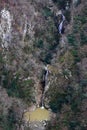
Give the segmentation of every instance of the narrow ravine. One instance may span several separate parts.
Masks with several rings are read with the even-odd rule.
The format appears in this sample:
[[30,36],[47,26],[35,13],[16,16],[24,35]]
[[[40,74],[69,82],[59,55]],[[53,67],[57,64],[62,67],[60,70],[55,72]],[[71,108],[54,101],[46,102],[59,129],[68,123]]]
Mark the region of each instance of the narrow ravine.
[[49,73],[48,66],[45,66],[44,69],[43,79],[42,83],[43,81],[42,87],[42,91],[41,104],[41,108],[43,109],[44,108],[44,104],[45,92],[48,81],[48,75]]
[[60,14],[62,17],[62,19],[58,27],[59,34],[62,34],[64,31],[64,25],[65,17],[62,12],[62,10]]
[[[46,65],[42,68],[43,70],[42,77],[42,81],[39,82],[41,82],[40,86],[41,84],[41,89],[42,93],[41,91],[41,96],[38,96],[40,99],[37,100],[40,101],[37,108],[33,111],[31,112],[26,112],[24,116],[25,118],[28,122],[37,121],[50,120],[50,115],[51,111],[47,110],[45,107],[45,94],[46,92],[49,88],[49,67],[48,66],[50,65]],[[58,29],[58,32],[61,36],[62,38],[62,33],[64,32],[63,28],[64,30],[64,25],[65,17],[62,12],[63,11],[58,11],[62,13],[58,14],[61,16],[61,20],[59,25],[57,29]]]

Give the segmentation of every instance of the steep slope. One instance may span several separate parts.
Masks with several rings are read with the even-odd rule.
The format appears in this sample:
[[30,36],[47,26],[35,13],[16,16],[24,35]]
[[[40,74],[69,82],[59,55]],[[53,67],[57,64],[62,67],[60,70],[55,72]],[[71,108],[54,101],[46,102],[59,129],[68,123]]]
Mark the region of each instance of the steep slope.
[[[7,0],[0,0],[0,62],[0,104],[1,102],[0,111],[0,118],[1,122],[0,125],[0,129],[7,130],[7,129],[16,130],[25,129],[23,130],[30,129],[29,124],[23,121],[23,113],[28,110],[33,109],[41,105],[41,100],[44,99],[44,105],[47,109],[51,109],[54,114],[52,115],[53,117],[50,121],[46,123],[47,127],[46,130],[85,130],[87,129],[86,111],[86,100],[87,94],[86,95],[87,80],[86,82],[87,75],[86,66],[87,58],[87,48],[86,43],[87,41],[86,34],[87,7],[86,9],[87,2],[84,0],[80,1],[80,0],[73,1],[69,0],[33,0]],[[31,127],[36,130],[44,129],[43,122],[36,125],[31,123]],[[62,19],[61,12],[65,17],[62,27],[61,34],[58,29]],[[47,77],[46,77],[47,70],[48,72]],[[45,88],[43,87],[45,83]],[[5,125],[2,123],[5,122]]]
[[[87,44],[86,37],[86,28],[87,24],[86,22],[87,18],[86,11],[87,2],[85,1],[81,1],[81,2],[78,6],[74,6],[70,9],[74,9],[75,10],[71,10],[71,26],[69,25],[67,29],[69,29],[64,35],[64,37],[67,37],[68,43],[67,49],[64,52],[60,53],[60,54],[55,62],[56,67],[57,65],[57,70],[55,71],[54,76],[52,74],[52,81],[49,88],[50,88],[47,94],[47,97],[49,97],[49,103],[50,107],[53,111],[57,113],[57,117],[53,119],[52,119],[51,123],[48,124],[48,126],[47,130],[55,129],[56,130],[77,130],[75,129],[81,130],[85,130],[87,129],[86,116],[86,99],[87,101],[86,94],[87,83],[86,76],[87,78],[86,61],[86,56],[87,58],[86,51],[86,42]],[[54,71],[55,70],[51,71],[54,72]],[[59,65],[59,69],[58,67]]]

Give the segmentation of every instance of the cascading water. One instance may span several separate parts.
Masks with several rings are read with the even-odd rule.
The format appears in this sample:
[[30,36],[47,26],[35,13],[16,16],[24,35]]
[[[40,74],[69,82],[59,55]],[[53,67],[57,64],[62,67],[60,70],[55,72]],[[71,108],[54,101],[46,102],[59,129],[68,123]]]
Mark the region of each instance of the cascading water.
[[48,83],[48,77],[49,73],[48,66],[45,66],[44,71],[42,85],[42,91],[41,102],[40,106],[42,107],[37,108],[34,110],[29,112],[25,112],[24,114],[24,118],[28,123],[29,125],[29,122],[36,121],[40,121],[41,122],[45,120],[50,120],[50,111],[46,109],[45,109],[44,105],[44,101],[46,89],[46,87]]
[[48,80],[48,75],[49,73],[48,66],[45,66],[44,71],[45,69],[45,72],[43,76],[44,78],[43,77],[44,83],[43,89],[44,88],[42,93],[41,102],[41,108],[44,109],[44,100],[45,94],[45,90]]
[[65,19],[65,17],[61,11],[62,20],[59,25],[58,28],[59,33],[62,34],[63,26]]
[[45,69],[46,72],[45,77],[45,84],[46,82],[45,86],[47,84],[48,76],[49,71],[48,70],[48,66],[46,66]]
[[27,26],[28,24],[27,19],[27,18],[24,14],[25,22],[23,33],[23,41],[24,41],[27,31]]
[[44,109],[44,94],[43,92],[41,99],[41,109]]
[[63,20],[60,24],[58,30],[59,28],[59,32],[61,35],[62,31],[63,25]]
[[5,9],[1,10],[1,17],[0,30],[0,36],[2,41],[2,45],[3,49],[5,46],[7,48],[8,47],[8,43],[12,42],[11,41],[11,35],[12,27],[11,29],[12,23],[11,24],[12,20],[12,17],[9,11],[4,8]]

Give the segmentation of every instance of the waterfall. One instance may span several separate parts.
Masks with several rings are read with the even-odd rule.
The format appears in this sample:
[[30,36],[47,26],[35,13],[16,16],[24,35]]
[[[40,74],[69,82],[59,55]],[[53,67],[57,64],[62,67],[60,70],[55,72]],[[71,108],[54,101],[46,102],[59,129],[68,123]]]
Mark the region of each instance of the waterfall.
[[25,15],[24,14],[25,22],[23,33],[23,41],[24,41],[27,31],[27,26],[28,22],[27,24],[27,19]]
[[43,76],[44,78],[43,77],[44,82],[43,80],[44,84],[43,88],[44,88],[42,93],[41,102],[41,108],[44,109],[44,103],[45,91],[46,85],[47,87],[48,75],[49,73],[48,66],[45,66],[44,68],[45,72]]
[[62,13],[62,21],[64,22],[65,21],[65,17]]
[[48,67],[47,65],[45,68],[46,73],[45,76],[45,81],[47,84],[48,76],[48,72],[49,74]]
[[11,42],[11,34],[12,28],[11,30],[12,22],[11,24],[12,20],[12,17],[9,11],[4,8],[5,9],[1,10],[1,17],[0,30],[0,36],[2,40],[3,44],[2,43],[2,47],[6,47],[7,48],[8,47],[8,43]]
[[63,22],[63,20],[60,24],[58,30],[59,28],[59,33],[62,34]]
[[41,99],[41,109],[44,109],[44,94],[43,92]]
[[65,17],[61,11],[62,20],[59,25],[58,30],[60,34],[62,34],[63,26],[64,20],[65,22]]

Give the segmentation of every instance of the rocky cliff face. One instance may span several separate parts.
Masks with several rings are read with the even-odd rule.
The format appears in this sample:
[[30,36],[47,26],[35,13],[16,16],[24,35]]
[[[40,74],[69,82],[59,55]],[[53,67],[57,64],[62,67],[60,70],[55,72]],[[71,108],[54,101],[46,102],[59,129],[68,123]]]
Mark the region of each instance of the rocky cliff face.
[[[30,109],[30,106],[39,106],[41,100],[44,70],[47,65],[48,69],[48,75],[46,84],[45,93],[44,104],[46,108],[50,108],[57,116],[50,123],[49,121],[47,129],[64,130],[72,130],[76,129],[81,130],[87,130],[86,121],[86,100],[86,95],[87,80],[86,82],[87,74],[86,70],[87,54],[87,47],[86,43],[87,41],[86,34],[87,7],[86,9],[87,2],[84,0],[80,1],[80,0],[75,1],[67,0],[33,0],[7,0],[0,0],[0,62],[0,104],[1,102],[0,111],[0,118],[1,122],[0,125],[0,129],[4,130],[9,129],[10,125],[12,130],[21,129],[22,125],[22,115],[25,109]],[[66,18],[63,22],[63,26],[61,23],[63,15]],[[62,28],[59,34],[59,27],[60,23]],[[5,120],[6,127],[2,126]],[[9,120],[10,117],[13,120]]]

